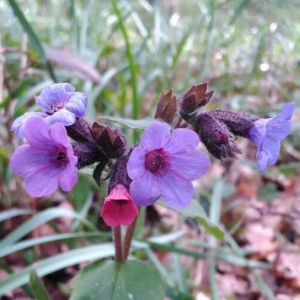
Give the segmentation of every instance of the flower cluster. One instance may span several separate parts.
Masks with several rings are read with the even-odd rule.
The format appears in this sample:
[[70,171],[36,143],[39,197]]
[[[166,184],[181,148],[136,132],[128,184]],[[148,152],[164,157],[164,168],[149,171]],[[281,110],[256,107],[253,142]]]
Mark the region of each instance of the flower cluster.
[[267,167],[275,164],[279,157],[280,143],[291,131],[290,121],[295,107],[293,103],[286,104],[279,115],[273,118],[262,119],[246,114],[220,110],[215,110],[199,113],[199,109],[208,103],[213,95],[213,91],[207,92],[207,84],[194,86],[178,98],[170,92],[162,95],[158,102],[154,118],[161,120],[153,121],[145,130],[141,137],[140,144],[128,148],[126,139],[122,132],[118,129],[95,122],[91,125],[83,119],[87,105],[87,97],[84,93],[78,92],[68,83],[60,83],[47,86],[35,100],[42,112],[28,112],[16,119],[10,128],[15,131],[19,139],[25,138],[27,142],[15,150],[10,162],[10,166],[16,174],[24,178],[27,192],[34,197],[50,196],[59,186],[66,193],[76,185],[79,169],[94,164],[93,178],[100,187],[103,169],[108,169],[109,175],[108,193],[104,200],[100,214],[108,226],[131,225],[138,214],[138,207],[152,204],[160,199],[169,207],[179,209],[187,207],[191,202],[194,191],[192,182],[207,173],[210,167],[210,159],[206,154],[198,150],[200,140],[214,157],[221,160],[233,157],[242,152],[235,143],[235,135],[247,138],[258,147],[257,158],[260,172],[264,173]]

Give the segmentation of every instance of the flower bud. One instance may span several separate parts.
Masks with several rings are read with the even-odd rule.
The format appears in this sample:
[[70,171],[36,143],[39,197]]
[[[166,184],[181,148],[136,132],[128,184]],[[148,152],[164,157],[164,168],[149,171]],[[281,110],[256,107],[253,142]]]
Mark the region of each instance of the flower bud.
[[234,135],[235,135],[247,138],[249,134],[250,129],[254,126],[255,121],[259,119],[255,117],[244,113],[242,113],[229,111],[217,110],[213,110],[208,112],[208,114],[212,117],[221,121],[226,124],[226,125]]
[[104,152],[109,158],[116,158],[120,157],[125,153],[127,144],[125,137],[121,132],[119,129],[113,128],[112,128],[108,126],[101,125],[95,122],[94,122],[92,126],[92,134],[98,145]]
[[75,154],[78,158],[78,162],[77,165],[78,169],[80,169],[96,162],[105,161],[107,162],[107,157],[103,154],[101,150],[95,146],[89,143],[82,142],[72,143],[72,146]]
[[162,93],[161,97],[160,97],[156,107],[155,117],[156,119],[160,119],[171,125],[172,125],[173,122],[175,118],[177,111],[177,101],[176,96],[172,95],[172,90],[171,90],[167,93]]
[[187,92],[180,96],[179,100],[180,102],[180,114],[183,119],[188,123],[190,124],[194,122],[195,120],[196,113],[197,109],[207,104],[210,100],[214,92],[214,91],[207,92],[207,83],[202,83],[204,84],[196,85],[192,86]]
[[70,126],[66,126],[66,129],[69,137],[71,137],[74,141],[79,142],[88,142],[96,145],[96,143],[92,135],[90,126],[88,122],[81,118],[76,118],[74,124]]
[[231,133],[225,124],[221,121],[215,118],[208,113],[203,113],[198,115],[196,120],[195,129],[198,133],[202,141],[206,147],[209,152],[216,158],[222,160],[228,158],[235,158],[235,153],[242,154],[241,150],[238,148],[232,139],[233,137]]

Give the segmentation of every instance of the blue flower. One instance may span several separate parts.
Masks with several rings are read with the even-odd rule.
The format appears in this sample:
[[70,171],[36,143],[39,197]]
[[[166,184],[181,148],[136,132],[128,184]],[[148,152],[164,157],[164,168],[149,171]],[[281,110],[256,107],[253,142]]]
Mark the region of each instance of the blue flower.
[[24,137],[24,126],[28,119],[34,116],[39,117],[44,119],[48,125],[58,122],[65,126],[69,126],[75,123],[75,117],[83,117],[87,106],[87,98],[85,94],[80,92],[75,92],[75,87],[68,83],[56,83],[58,84],[53,84],[47,87],[42,91],[40,95],[36,97],[36,102],[39,107],[44,111],[42,112],[31,112],[19,117],[12,123],[11,130],[15,130],[17,133],[17,137],[20,139]]
[[279,157],[280,145],[280,141],[287,137],[291,130],[291,124],[290,120],[294,112],[295,104],[291,102],[284,105],[283,109],[279,115],[273,118],[264,119],[260,119],[254,122],[254,126],[250,129],[249,134],[249,139],[258,147],[257,156],[258,164],[260,173],[263,174],[265,171],[267,166],[271,166],[275,164]]

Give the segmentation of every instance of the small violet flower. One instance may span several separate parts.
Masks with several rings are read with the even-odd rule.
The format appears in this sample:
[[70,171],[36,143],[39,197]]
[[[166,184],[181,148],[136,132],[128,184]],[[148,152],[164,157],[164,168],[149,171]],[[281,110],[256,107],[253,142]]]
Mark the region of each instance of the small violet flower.
[[142,135],[140,144],[134,148],[129,158],[127,165],[127,172],[132,181],[130,185],[130,193],[135,203],[140,206],[150,205],[160,198],[170,207],[178,209],[186,207],[190,204],[193,194],[193,186],[191,182],[205,174],[208,170],[210,166],[210,161],[207,155],[201,152],[196,149],[199,143],[199,137],[194,131],[187,129],[179,128],[170,132],[170,126],[165,123],[155,122],[150,125]]
[[254,122],[254,126],[250,129],[249,134],[249,139],[258,147],[257,156],[258,164],[260,173],[263,174],[265,171],[267,166],[271,166],[275,164],[279,157],[280,145],[280,141],[287,137],[291,130],[291,124],[290,120],[292,116],[294,111],[295,105],[294,103],[288,103],[284,105],[284,106],[280,114],[274,118],[260,119]]
[[70,191],[76,184],[78,177],[78,170],[76,166],[78,158],[74,154],[73,149],[68,138],[65,127],[59,123],[52,124],[50,130],[47,124],[43,119],[36,117],[31,117],[26,123],[24,129],[24,134],[28,143],[17,148],[10,161],[10,166],[15,173],[19,176],[25,178],[25,188],[30,196],[37,197],[47,196],[51,194],[60,186],[63,191]]
[[115,227],[121,225],[130,225],[134,220],[138,214],[138,209],[133,201],[131,196],[128,190],[125,186],[121,184],[116,184],[110,191],[109,195],[106,198],[105,196],[103,206],[100,215],[108,226]]
[[53,124],[56,122],[62,123],[64,126],[68,126],[74,124],[76,117],[83,117],[87,106],[87,98],[85,94],[80,92],[75,92],[75,87],[68,83],[56,83],[58,84],[53,84],[47,87],[42,91],[40,95],[35,98],[37,104],[44,112],[34,112],[26,113],[18,118],[12,123],[11,130],[15,130],[19,139],[24,138],[24,126],[27,121],[30,117],[34,116],[42,118],[46,121],[48,125]]

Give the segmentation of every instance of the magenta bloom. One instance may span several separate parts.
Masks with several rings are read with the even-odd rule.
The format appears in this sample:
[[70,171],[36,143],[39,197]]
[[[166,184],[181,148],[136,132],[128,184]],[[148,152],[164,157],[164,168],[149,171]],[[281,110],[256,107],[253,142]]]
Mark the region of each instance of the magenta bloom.
[[87,99],[86,95],[80,92],[75,92],[75,87],[74,87],[68,83],[56,83],[58,84],[53,84],[47,87],[42,91],[40,95],[36,97],[36,102],[39,107],[44,111],[42,112],[34,112],[26,113],[18,118],[12,123],[11,130],[16,130],[18,139],[24,138],[24,126],[26,122],[30,117],[34,116],[42,118],[49,124],[47,125],[53,124],[57,122],[62,123],[65,127],[74,124],[76,117],[83,117],[87,106]]
[[196,180],[207,172],[210,166],[210,161],[207,155],[201,152],[196,149],[199,143],[199,137],[194,131],[187,129],[176,129],[170,132],[171,129],[169,125],[165,123],[155,122],[150,125],[142,135],[140,144],[131,152],[127,166],[127,172],[132,181],[130,185],[130,192],[134,202],[140,206],[150,205],[160,198],[170,207],[175,208],[184,208],[190,204],[194,191],[191,181]]
[[108,226],[115,227],[121,225],[130,225],[135,219],[138,214],[138,209],[133,201],[131,196],[128,190],[123,184],[118,184],[112,188],[108,196],[104,200],[103,206],[100,214],[103,219]]
[[295,105],[294,103],[288,103],[284,105],[284,106],[280,114],[274,118],[262,119],[258,120],[254,122],[254,126],[250,129],[249,134],[249,139],[256,145],[258,149],[257,156],[258,164],[260,173],[263,174],[265,171],[267,166],[271,166],[275,164],[279,158],[280,146],[280,141],[287,137],[291,130],[291,124],[290,120],[292,116],[294,111]]
[[38,197],[47,196],[51,194],[60,186],[63,191],[70,191],[76,184],[78,176],[78,170],[76,166],[78,158],[74,154],[73,149],[69,141],[65,128],[62,124],[58,123],[53,124],[50,129],[47,124],[43,119],[36,117],[32,117],[25,123],[24,133],[28,144],[22,145],[16,149],[10,161],[10,166],[15,173],[19,176],[25,178],[25,186],[28,194],[34,197]]

